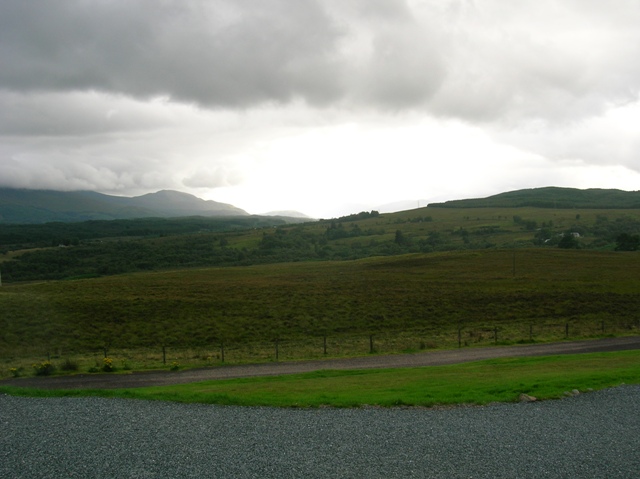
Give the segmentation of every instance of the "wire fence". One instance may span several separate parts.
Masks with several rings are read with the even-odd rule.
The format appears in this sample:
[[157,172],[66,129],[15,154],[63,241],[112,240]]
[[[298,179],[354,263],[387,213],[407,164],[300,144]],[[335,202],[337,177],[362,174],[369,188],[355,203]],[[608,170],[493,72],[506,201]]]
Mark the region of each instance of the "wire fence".
[[[51,372],[60,370],[97,372],[136,369],[177,369],[189,367],[208,367],[236,364],[348,357],[376,354],[416,353],[439,349],[465,348],[585,339],[640,334],[640,319],[612,321],[575,319],[565,321],[541,320],[535,321],[494,324],[490,322],[465,324],[461,322],[445,330],[425,328],[406,331],[370,331],[365,333],[321,334],[291,337],[282,336],[271,340],[253,341],[213,340],[207,345],[193,345],[173,343],[151,345],[147,347],[130,347],[115,340],[112,344],[81,351],[60,347],[53,347],[48,350],[26,348],[5,355],[0,368],[0,377],[36,374],[38,364],[51,363]],[[107,358],[110,366],[105,368]]]

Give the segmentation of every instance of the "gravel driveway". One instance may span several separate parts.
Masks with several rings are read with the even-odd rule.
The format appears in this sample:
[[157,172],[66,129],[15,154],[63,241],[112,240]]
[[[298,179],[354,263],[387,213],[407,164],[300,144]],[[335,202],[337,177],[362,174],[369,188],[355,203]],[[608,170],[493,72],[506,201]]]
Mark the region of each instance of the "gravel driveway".
[[631,479],[640,477],[640,386],[623,386],[555,401],[441,409],[302,409],[248,408],[115,399],[85,398],[36,399],[0,395],[0,478],[85,478],[408,478],[586,478]]

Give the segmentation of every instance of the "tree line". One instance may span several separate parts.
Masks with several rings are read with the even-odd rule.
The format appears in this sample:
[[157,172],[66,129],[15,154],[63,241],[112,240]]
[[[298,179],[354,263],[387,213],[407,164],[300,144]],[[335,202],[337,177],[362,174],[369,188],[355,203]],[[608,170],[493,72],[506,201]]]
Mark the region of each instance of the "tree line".
[[[26,252],[15,258],[0,263],[3,279],[8,282],[38,280],[51,280],[109,275],[140,271],[213,266],[229,266],[298,261],[341,260],[401,254],[502,247],[515,247],[501,241],[501,236],[520,230],[530,234],[530,240],[516,246],[607,249],[622,251],[640,250],[640,221],[632,217],[624,216],[613,219],[601,214],[591,223],[582,222],[578,213],[572,226],[559,231],[552,220],[539,222],[515,214],[509,224],[503,225],[438,229],[430,216],[394,217],[381,221],[378,212],[371,211],[336,219],[285,226],[284,220],[256,217],[216,220],[201,218],[174,220],[154,219],[135,221],[130,220],[92,221],[75,224],[17,225],[0,227],[0,240],[5,252],[17,244],[32,246],[56,246]],[[414,229],[416,224],[426,225],[418,232]]]

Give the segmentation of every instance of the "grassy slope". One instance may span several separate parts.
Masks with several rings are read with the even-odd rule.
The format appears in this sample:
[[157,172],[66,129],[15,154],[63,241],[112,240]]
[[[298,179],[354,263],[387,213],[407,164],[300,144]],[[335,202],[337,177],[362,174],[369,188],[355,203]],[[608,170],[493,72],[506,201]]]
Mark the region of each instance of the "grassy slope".
[[548,208],[640,208],[640,191],[625,191],[613,189],[589,189],[581,190],[572,188],[550,187],[541,188],[527,189],[507,192],[484,198],[456,200],[438,204],[440,206],[456,208],[467,207],[481,208],[486,207],[511,207],[534,206]]
[[[412,331],[414,338],[434,344],[430,347],[457,347],[457,328],[464,327],[464,341],[468,346],[490,344],[496,327],[501,341],[512,342],[527,339],[532,329],[536,340],[562,339],[565,325],[569,323],[572,338],[598,336],[605,321],[606,334],[634,334],[638,328],[637,312],[640,308],[640,255],[632,253],[532,249],[531,250],[503,250],[410,255],[339,262],[307,262],[231,268],[209,268],[116,276],[84,280],[3,286],[0,292],[0,357],[14,358],[26,353],[99,351],[106,343],[115,348],[172,346],[216,348],[221,339],[232,344],[353,334],[384,336]],[[397,352],[406,346],[380,352]],[[329,354],[341,355],[337,349]]]

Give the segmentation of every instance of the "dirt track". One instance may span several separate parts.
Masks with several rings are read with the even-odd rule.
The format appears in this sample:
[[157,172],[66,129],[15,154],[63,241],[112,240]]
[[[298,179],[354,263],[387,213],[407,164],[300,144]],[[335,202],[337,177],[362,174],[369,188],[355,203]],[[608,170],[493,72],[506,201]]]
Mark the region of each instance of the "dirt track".
[[179,384],[209,380],[290,374],[323,370],[363,369],[432,366],[468,362],[494,358],[536,356],[629,350],[640,349],[640,336],[629,337],[502,347],[471,348],[398,355],[372,356],[352,358],[226,366],[173,372],[165,371],[142,372],[127,374],[81,374],[68,376],[19,378],[0,381],[0,385],[52,389],[102,389],[129,388]]

